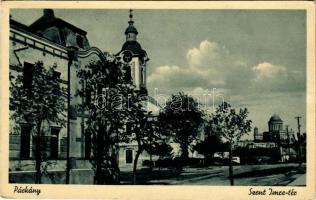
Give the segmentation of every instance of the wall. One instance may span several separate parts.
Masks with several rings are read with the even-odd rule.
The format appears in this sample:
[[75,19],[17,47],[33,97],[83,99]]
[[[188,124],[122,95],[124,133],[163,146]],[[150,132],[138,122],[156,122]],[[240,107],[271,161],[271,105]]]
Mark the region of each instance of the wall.
[[[61,73],[60,77],[63,81],[63,87],[67,87],[68,59],[67,50],[66,48],[39,37],[37,36],[14,27],[11,27],[10,32],[10,50],[9,55],[10,69],[10,73],[15,76],[19,73],[22,73],[23,69],[24,61],[32,64],[38,61],[43,61],[44,66],[51,66],[55,64],[57,65],[57,71]],[[10,120],[10,158],[20,158],[20,136],[19,125],[12,120]],[[59,144],[60,150],[65,150],[64,146],[64,140],[63,138],[67,136],[67,127],[60,127],[59,138]],[[58,126],[55,124],[44,124],[43,127],[45,128],[49,128],[49,126]],[[60,151],[60,156],[65,157],[65,151]],[[45,135],[49,136],[50,132],[49,130],[45,131]],[[66,120],[67,113],[67,109],[64,113]],[[13,129],[17,126],[17,132]],[[34,132],[34,127],[31,134],[31,136]]]

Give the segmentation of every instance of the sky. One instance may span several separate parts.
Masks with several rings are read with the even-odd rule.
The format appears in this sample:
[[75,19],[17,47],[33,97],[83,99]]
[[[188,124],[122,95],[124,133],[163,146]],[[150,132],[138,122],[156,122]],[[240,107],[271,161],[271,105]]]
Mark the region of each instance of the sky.
[[[150,95],[157,98],[161,102],[167,97],[182,91],[198,98],[206,110],[211,112],[222,99],[229,101],[232,106],[238,109],[246,107],[249,111],[249,117],[253,122],[253,127],[258,127],[260,132],[267,131],[269,117],[277,113],[288,126],[297,132],[297,124],[295,116],[302,116],[302,131],[305,132],[306,114],[306,14],[304,10],[151,10],[139,10],[135,9],[134,14],[135,26],[139,32],[138,41],[147,52],[150,59],[147,66],[147,86]],[[128,25],[128,10],[77,10],[73,9],[63,10],[54,9],[56,16],[88,32],[87,36],[91,46],[96,46],[102,50],[112,53],[119,52],[125,40],[124,32]],[[28,26],[42,15],[42,9],[33,10],[17,9],[11,11],[12,18]]]

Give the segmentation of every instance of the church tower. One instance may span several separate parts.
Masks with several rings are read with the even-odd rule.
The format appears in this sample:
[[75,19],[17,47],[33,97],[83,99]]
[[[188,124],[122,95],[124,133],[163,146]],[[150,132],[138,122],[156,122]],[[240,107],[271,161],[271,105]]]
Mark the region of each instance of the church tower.
[[123,63],[130,73],[128,73],[131,82],[135,85],[138,90],[142,90],[146,91],[146,64],[149,60],[146,51],[142,49],[141,45],[138,43],[137,38],[138,32],[134,25],[132,9],[129,12],[129,17],[128,26],[125,31],[126,40],[122,47],[121,51],[118,53],[119,57]]

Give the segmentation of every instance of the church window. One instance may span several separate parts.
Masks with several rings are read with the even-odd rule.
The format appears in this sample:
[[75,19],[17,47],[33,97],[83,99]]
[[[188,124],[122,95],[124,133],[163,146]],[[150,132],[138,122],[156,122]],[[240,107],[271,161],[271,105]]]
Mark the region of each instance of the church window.
[[145,84],[145,68],[143,65],[141,68],[141,82],[144,86]]
[[124,78],[126,83],[130,83],[132,79],[131,76],[131,69],[129,65],[125,65],[123,69],[125,73]]
[[140,67],[140,84],[143,84],[143,67]]
[[131,82],[135,81],[135,65],[134,61],[131,65],[131,70],[130,68],[131,72]]

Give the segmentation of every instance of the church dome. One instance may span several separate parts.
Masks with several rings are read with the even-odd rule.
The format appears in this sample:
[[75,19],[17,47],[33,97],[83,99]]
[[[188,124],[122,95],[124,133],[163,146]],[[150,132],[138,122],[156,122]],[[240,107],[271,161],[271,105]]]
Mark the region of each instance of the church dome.
[[138,34],[138,32],[136,28],[135,28],[131,22],[130,21],[130,25],[126,28],[125,33],[126,36],[128,33],[133,33]]
[[116,54],[118,55],[122,52],[126,51],[130,51],[133,55],[131,56],[140,58],[140,60],[141,62],[148,61],[148,59],[147,54],[145,50],[143,50],[141,46],[137,40],[138,31],[137,30],[134,26],[134,24],[132,10],[130,10],[130,16],[129,14],[130,21],[129,19],[128,24],[129,24],[125,31],[126,38],[126,42],[123,45],[119,53]]
[[273,122],[284,122],[282,120],[278,115],[274,114],[273,117],[272,115],[269,121],[270,123]]

